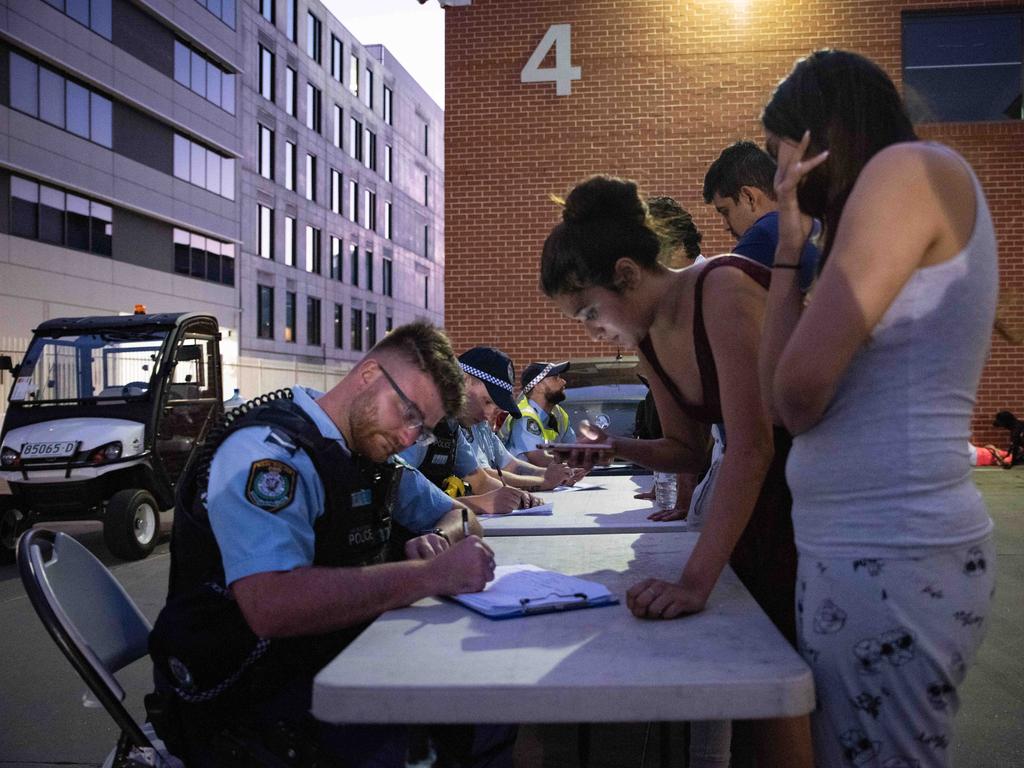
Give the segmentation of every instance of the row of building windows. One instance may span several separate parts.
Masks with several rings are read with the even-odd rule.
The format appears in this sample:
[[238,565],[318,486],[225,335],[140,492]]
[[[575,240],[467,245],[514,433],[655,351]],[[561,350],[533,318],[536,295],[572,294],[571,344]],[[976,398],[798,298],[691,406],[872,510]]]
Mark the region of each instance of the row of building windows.
[[[350,221],[362,224],[367,229],[374,231],[378,230],[377,209],[377,193],[369,189],[362,189],[362,206],[360,211],[360,191],[358,182],[350,178],[349,185],[347,216]],[[273,181],[276,175],[274,131],[258,122],[257,127],[257,172],[265,179]],[[314,202],[318,201],[318,157],[307,152],[305,156],[304,195],[306,199]],[[343,215],[343,199],[342,195],[343,175],[338,169],[331,168],[329,178],[329,205],[333,213]],[[284,185],[289,191],[296,191],[296,144],[285,140]],[[384,238],[393,239],[394,225],[393,207],[391,201],[384,201]]]
[[[353,351],[362,351],[373,347],[378,341],[379,327],[378,312],[352,307],[350,311],[350,330],[348,347]],[[257,334],[259,338],[275,339],[274,305],[275,287],[257,284]],[[306,296],[306,329],[305,344],[319,347],[322,343],[322,300],[316,297]],[[297,316],[298,297],[295,292],[285,291],[285,316],[282,328],[282,340],[291,343],[298,343]],[[333,314],[333,344],[336,349],[345,349],[344,318],[344,305],[335,302]],[[385,318],[384,334],[393,330],[393,318],[388,314]]]
[[[362,162],[369,170],[378,171],[376,134],[361,127],[355,119],[350,120],[350,144],[354,149],[352,156]],[[274,130],[258,122],[257,127],[257,169],[259,174],[269,180],[275,180],[275,143]],[[296,144],[285,140],[285,171],[284,186],[291,191],[296,191]],[[317,156],[306,153],[306,185],[305,192],[307,199],[317,200]],[[393,176],[393,153],[390,145],[384,145],[384,181],[391,183]],[[424,205],[429,205],[429,176],[424,174]],[[340,201],[340,191],[331,190],[331,201]],[[340,205],[331,205],[335,213],[341,213]],[[371,229],[377,229],[375,224],[363,224]],[[371,206],[366,211],[372,211],[375,206]],[[340,121],[340,110],[336,115]],[[353,213],[349,218],[356,220]]]
[[[376,134],[368,129],[363,129],[362,124],[356,117],[350,118],[358,128],[350,140],[350,154],[376,171]],[[276,90],[275,81],[275,61],[272,53],[261,45],[259,49],[258,78],[258,90],[261,96],[268,101],[275,102]],[[318,134],[323,134],[322,117],[323,94],[321,90],[307,80],[305,125]],[[286,113],[296,117],[296,71],[290,67],[286,67],[286,82],[285,107]],[[333,139],[335,146],[342,148],[342,132],[343,110],[340,105],[334,104],[334,130]]]
[[[362,101],[365,106],[372,111],[375,107],[375,72],[368,65],[364,68],[358,55],[353,50],[349,55],[349,65],[348,86],[351,93]],[[305,47],[307,55],[318,64],[322,64],[323,34],[323,22],[313,13],[307,10]],[[330,40],[330,76],[339,83],[344,83],[344,47],[340,38],[331,33]],[[286,0],[286,33],[289,40],[297,43],[297,0]],[[389,86],[383,85],[382,116],[386,124],[393,125],[393,91]],[[275,24],[274,0],[260,0],[260,15],[271,24]],[[261,65],[265,55],[272,60],[266,70],[272,70],[273,52],[260,46]]]
[[225,285],[231,286],[235,285],[235,262],[236,248],[235,244],[200,235],[180,228],[173,229],[174,252],[174,268],[177,273]]
[[10,107],[108,148],[112,148],[112,104],[109,98],[47,67],[11,51],[10,56]]
[[111,0],[44,0],[49,4],[71,18],[109,40],[112,36],[112,21]]
[[110,206],[74,193],[18,176],[10,177],[11,198],[10,229],[12,235],[23,237],[107,256],[112,255],[112,210]]
[[[268,260],[276,260],[275,241],[275,220],[274,209],[257,203],[257,255]],[[309,273],[323,274],[322,243],[322,229],[306,224],[305,231],[304,269]],[[286,266],[298,267],[297,250],[298,225],[295,217],[284,215],[283,262]],[[329,278],[343,281],[342,264],[343,240],[331,235],[330,242]],[[393,262],[386,255],[382,260],[382,279],[380,287],[382,295],[393,296]],[[349,250],[349,272],[351,285],[360,287],[359,245],[353,242]],[[374,291],[374,256],[372,250],[365,250],[365,268],[363,286],[369,291]]]
[[174,76],[175,80],[207,100],[231,114],[235,114],[235,75],[227,71],[198,51],[177,38],[174,45]]
[[236,4],[236,0],[195,0],[202,6],[232,29],[235,29]]
[[234,200],[235,190],[235,160],[224,156],[187,137],[176,133],[174,137],[173,152],[173,167],[175,176],[228,199]]

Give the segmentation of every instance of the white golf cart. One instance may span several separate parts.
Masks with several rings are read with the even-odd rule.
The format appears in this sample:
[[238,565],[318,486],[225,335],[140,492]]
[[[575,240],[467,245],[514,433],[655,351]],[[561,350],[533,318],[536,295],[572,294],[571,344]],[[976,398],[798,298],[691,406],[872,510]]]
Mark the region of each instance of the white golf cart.
[[11,370],[14,379],[0,440],[0,477],[8,482],[12,495],[0,498],[0,558],[11,560],[19,533],[37,522],[94,519],[103,521],[104,539],[111,552],[122,559],[144,559],[156,544],[160,528],[160,511],[173,507],[174,487],[208,421],[223,412],[218,322],[213,316],[195,313],[146,314],[137,310],[135,315],[53,319],[40,324],[20,365],[0,357],[0,370]]

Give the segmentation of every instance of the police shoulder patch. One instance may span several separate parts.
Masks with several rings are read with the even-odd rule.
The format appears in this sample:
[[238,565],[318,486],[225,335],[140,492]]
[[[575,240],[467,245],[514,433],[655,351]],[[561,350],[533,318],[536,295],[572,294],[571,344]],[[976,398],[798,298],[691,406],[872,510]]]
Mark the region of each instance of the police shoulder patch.
[[252,462],[245,493],[246,499],[254,505],[271,513],[275,513],[286,507],[294,500],[296,489],[297,474],[294,468],[282,462],[270,458]]
[[531,418],[526,418],[526,425],[527,431],[533,434],[537,435],[541,435],[541,428],[539,423],[535,420]]

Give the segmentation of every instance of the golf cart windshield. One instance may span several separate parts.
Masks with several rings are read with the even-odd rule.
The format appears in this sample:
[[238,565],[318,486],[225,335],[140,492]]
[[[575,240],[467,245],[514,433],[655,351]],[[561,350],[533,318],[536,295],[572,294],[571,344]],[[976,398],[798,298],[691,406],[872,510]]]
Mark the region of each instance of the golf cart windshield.
[[122,402],[148,397],[151,378],[159,366],[161,351],[171,329],[138,328],[35,338],[21,363],[10,397],[11,404],[27,405]]

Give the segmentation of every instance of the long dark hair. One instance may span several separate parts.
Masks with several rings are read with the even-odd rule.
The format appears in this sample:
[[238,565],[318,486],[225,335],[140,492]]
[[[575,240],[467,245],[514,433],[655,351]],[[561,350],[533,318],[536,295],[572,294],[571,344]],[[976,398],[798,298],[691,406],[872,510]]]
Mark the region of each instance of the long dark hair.
[[762,123],[766,129],[780,137],[799,142],[806,130],[810,130],[811,140],[808,154],[812,156],[826,149],[831,150],[828,159],[806,177],[798,190],[799,205],[804,212],[822,220],[825,232],[822,265],[832,248],[843,208],[862,169],[877,152],[892,144],[916,140],[917,136],[898,92],[888,75],[875,63],[855,53],[830,49],[818,51],[798,61],[791,72],[777,87],[762,114]]
[[561,223],[554,227],[544,243],[541,261],[541,288],[548,297],[575,292],[591,286],[597,286],[620,292],[614,281],[614,267],[619,258],[628,257],[645,269],[655,269],[660,248],[659,238],[648,224],[648,210],[634,182],[607,176],[595,176],[575,186],[565,201]]

